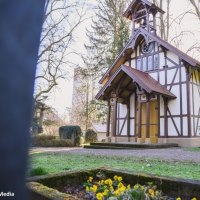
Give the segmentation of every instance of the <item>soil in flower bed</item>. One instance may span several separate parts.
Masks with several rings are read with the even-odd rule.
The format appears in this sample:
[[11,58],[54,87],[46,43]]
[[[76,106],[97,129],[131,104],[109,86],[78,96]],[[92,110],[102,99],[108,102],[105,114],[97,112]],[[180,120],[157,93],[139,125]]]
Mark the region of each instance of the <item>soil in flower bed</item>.
[[70,194],[74,196],[74,200],[91,200],[94,198],[92,197],[88,194],[87,193],[85,189],[82,185],[75,186],[71,186],[70,184],[68,185],[66,185],[63,189],[59,190],[64,193]]

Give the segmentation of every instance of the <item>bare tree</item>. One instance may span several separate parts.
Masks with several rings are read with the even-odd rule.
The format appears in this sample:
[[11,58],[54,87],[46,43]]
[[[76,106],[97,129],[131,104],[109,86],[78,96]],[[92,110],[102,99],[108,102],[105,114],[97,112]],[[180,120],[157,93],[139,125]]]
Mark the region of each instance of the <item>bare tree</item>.
[[84,6],[80,4],[80,1],[54,0],[47,0],[45,8],[45,13],[40,43],[40,48],[38,57],[37,70],[35,86],[35,92],[34,96],[36,101],[42,101],[57,85],[60,78],[66,78],[67,70],[65,69],[73,64],[68,57],[74,52],[69,48],[73,40],[73,36],[74,32],[79,25],[84,19],[83,17],[85,13]]
[[199,20],[200,22],[200,0],[189,0],[194,8],[195,9],[195,13],[197,17]]
[[85,13],[84,3],[81,4],[79,0],[47,0],[45,7],[45,15],[43,21],[43,25],[40,42],[40,46],[38,58],[37,69],[35,80],[34,103],[34,109],[33,124],[41,130],[38,132],[42,132],[43,128],[43,119],[44,111],[49,109],[45,102],[48,98],[53,90],[58,84],[58,80],[63,78],[67,78],[69,68],[74,64],[70,59],[70,54],[77,53],[72,50],[71,45],[73,42],[74,36],[74,32],[84,19]]

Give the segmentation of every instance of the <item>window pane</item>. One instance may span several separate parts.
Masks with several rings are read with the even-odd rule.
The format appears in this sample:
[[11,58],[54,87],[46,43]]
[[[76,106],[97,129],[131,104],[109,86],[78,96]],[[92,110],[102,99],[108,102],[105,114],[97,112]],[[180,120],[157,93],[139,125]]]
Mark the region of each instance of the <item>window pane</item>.
[[141,70],[141,59],[137,59],[137,69],[140,70]]
[[147,58],[145,56],[143,59],[143,71],[147,71]]
[[158,54],[157,54],[155,55],[154,56],[154,69],[158,69],[159,67],[159,63]]
[[149,56],[148,59],[148,70],[153,70],[152,56]]

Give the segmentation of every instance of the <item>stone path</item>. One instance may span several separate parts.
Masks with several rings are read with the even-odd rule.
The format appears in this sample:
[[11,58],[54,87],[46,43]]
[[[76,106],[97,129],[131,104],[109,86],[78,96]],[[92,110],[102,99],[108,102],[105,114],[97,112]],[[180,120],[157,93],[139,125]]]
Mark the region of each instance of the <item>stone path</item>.
[[113,156],[124,156],[128,157],[147,158],[159,159],[164,160],[171,161],[192,162],[199,163],[200,165],[200,152],[195,152],[189,151],[183,148],[178,148],[158,149],[143,149],[137,150],[139,149],[131,150],[123,150],[97,149],[93,149],[73,148],[32,148],[31,151],[34,152],[53,152],[71,154],[77,154],[82,155],[80,154],[92,155]]

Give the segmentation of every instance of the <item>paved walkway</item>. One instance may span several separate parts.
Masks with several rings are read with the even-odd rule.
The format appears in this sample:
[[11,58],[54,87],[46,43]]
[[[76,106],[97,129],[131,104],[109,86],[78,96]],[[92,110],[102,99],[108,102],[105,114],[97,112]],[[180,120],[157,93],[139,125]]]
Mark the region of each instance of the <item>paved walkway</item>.
[[145,158],[149,158],[165,160],[170,161],[194,162],[200,164],[200,152],[195,152],[189,151],[183,148],[178,148],[158,149],[143,149],[137,150],[139,149],[131,150],[120,150],[100,149],[93,149],[73,148],[32,148],[31,152],[55,152],[59,153],[76,154],[96,155],[109,156],[123,156],[130,157]]

